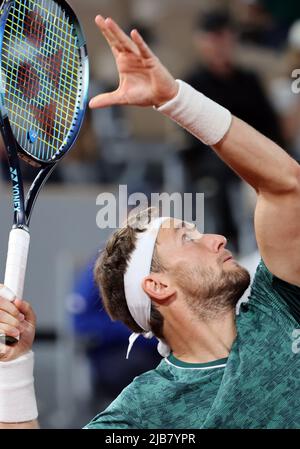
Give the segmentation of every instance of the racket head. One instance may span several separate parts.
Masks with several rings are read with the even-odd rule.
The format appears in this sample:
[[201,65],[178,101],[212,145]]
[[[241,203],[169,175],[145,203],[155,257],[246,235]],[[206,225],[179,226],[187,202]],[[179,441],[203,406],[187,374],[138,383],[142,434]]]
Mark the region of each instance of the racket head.
[[88,100],[89,68],[86,40],[79,22],[74,12],[65,0],[5,0],[2,5],[0,23],[0,117],[2,124],[9,123],[15,139],[19,155],[32,165],[42,166],[56,163],[70,150],[81,128]]

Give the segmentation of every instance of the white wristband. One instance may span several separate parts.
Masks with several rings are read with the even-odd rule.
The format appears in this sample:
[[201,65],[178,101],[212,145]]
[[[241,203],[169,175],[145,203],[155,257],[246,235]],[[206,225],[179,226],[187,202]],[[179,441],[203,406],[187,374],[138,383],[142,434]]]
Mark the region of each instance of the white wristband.
[[34,388],[34,379],[33,375],[34,361],[34,356],[33,352],[29,352],[13,361],[7,362],[0,362],[0,422],[5,423],[19,423],[31,421],[37,418],[38,414]]
[[184,128],[205,144],[211,146],[217,144],[223,138],[230,128],[232,121],[232,115],[229,111],[217,103],[213,101],[183,81],[177,80],[179,87],[179,91],[176,97],[163,105],[156,109],[163,114],[167,116]]

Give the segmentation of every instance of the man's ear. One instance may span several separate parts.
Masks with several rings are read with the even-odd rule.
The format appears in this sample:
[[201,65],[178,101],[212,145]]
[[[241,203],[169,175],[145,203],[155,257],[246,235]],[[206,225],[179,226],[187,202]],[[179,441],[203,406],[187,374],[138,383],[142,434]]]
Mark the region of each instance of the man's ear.
[[176,291],[175,287],[171,286],[168,278],[166,275],[159,273],[151,273],[150,275],[144,278],[142,283],[142,287],[146,294],[152,298],[162,302],[174,295]]

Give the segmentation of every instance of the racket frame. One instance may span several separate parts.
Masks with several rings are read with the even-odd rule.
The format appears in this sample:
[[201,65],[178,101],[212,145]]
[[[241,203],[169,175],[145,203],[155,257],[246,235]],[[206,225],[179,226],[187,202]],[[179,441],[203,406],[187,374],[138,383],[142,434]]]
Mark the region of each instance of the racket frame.
[[[62,145],[55,154],[50,161],[44,161],[26,151],[19,143],[14,136],[5,102],[5,91],[2,76],[2,54],[3,40],[6,23],[9,16],[10,9],[14,4],[15,0],[4,0],[1,6],[0,15],[0,129],[7,151],[10,174],[12,184],[14,213],[13,218],[13,227],[10,236],[8,255],[8,260],[10,255],[16,248],[16,241],[21,246],[24,239],[24,249],[23,254],[18,254],[13,262],[16,266],[22,260],[25,265],[22,269],[24,273],[22,285],[18,285],[18,280],[10,282],[16,286],[15,290],[23,292],[25,272],[29,247],[29,226],[34,206],[40,191],[58,163],[67,153],[75,142],[83,122],[88,99],[89,73],[89,66],[86,42],[81,26],[74,12],[68,3],[64,0],[51,0],[60,6],[65,12],[73,26],[78,40],[79,71],[78,82],[78,88],[76,102],[76,106],[69,131]],[[40,169],[28,192],[25,200],[23,180],[19,162],[19,158],[33,166]],[[17,340],[11,337],[6,337],[6,344],[14,344]],[[12,278],[11,274],[12,270],[6,266],[6,278]],[[6,286],[16,293],[11,285]],[[11,275],[7,276],[8,271]]]
[[[88,54],[86,42],[86,39],[83,33],[82,28],[76,15],[68,3],[64,0],[50,0],[56,3],[65,11],[73,26],[78,40],[78,44],[77,48],[80,64],[79,68],[78,87],[76,102],[76,107],[68,134],[63,143],[52,158],[52,159],[46,162],[28,152],[16,141],[17,150],[19,157],[32,166],[41,168],[47,165],[57,162],[62,159],[73,145],[77,138],[82,125],[88,100],[89,72]],[[0,69],[2,66],[2,54],[4,31],[11,7],[15,4],[15,0],[4,0],[0,12]],[[1,70],[0,71],[0,124],[4,116],[10,119],[5,104],[5,95]]]
[[[34,205],[41,189],[51,174],[55,167],[57,162],[61,160],[68,152],[75,142],[79,134],[83,121],[88,100],[89,70],[88,56],[86,40],[79,22],[74,12],[68,3],[64,0],[51,0],[59,5],[65,12],[73,26],[78,40],[78,48],[77,48],[80,64],[78,82],[78,88],[75,111],[73,117],[72,124],[63,145],[58,150],[53,157],[51,161],[46,162],[27,152],[19,143],[15,138],[10,124],[8,112],[5,103],[5,93],[1,71],[0,69],[0,124],[1,132],[7,151],[10,169],[10,175],[13,187],[14,219],[14,228],[28,229]],[[24,190],[21,172],[18,157],[35,167],[41,169],[33,183],[27,195],[26,202],[24,196]],[[3,38],[6,24],[11,8],[14,4],[16,0],[4,0],[1,8],[0,17],[0,67],[2,67],[2,56]]]

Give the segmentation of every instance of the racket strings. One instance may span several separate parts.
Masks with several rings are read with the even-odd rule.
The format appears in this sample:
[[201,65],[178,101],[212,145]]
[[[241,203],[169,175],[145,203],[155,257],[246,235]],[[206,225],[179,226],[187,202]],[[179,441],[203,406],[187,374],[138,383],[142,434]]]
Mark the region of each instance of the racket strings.
[[30,100],[37,95],[40,89],[39,76],[35,69],[29,64],[25,62],[19,66],[18,70],[17,79],[17,84],[19,88],[23,93],[26,98]]
[[45,37],[46,28],[41,16],[37,12],[33,11],[28,11],[24,19],[24,33],[27,38],[30,42],[38,47],[42,45]]
[[[23,98],[15,94],[18,90],[16,86],[9,84],[10,89],[10,96],[14,98],[12,100],[7,96],[6,101],[10,104],[12,113],[17,117],[21,119],[29,125],[32,125],[32,120],[27,119],[24,115],[24,109],[30,107],[33,111],[41,110],[44,114],[44,106],[41,102],[35,101],[37,107],[26,102]],[[33,96],[32,85],[33,81],[31,77],[30,82],[28,79],[22,86],[22,90],[19,90],[19,94],[23,94],[28,99]],[[69,111],[66,109],[64,110],[58,107],[56,110],[61,112],[61,114],[57,114],[57,116],[62,122],[69,118],[67,124],[71,126],[72,120],[69,116],[65,114]],[[62,143],[62,139],[58,139],[55,135],[48,134],[52,138],[58,142],[56,143]],[[54,126],[52,131],[57,131],[58,134],[60,129]],[[52,100],[50,96],[47,96],[47,102]],[[54,146],[51,148],[56,149],[56,147]],[[43,143],[47,143],[44,139]],[[46,135],[47,134],[46,130],[44,130]],[[31,87],[29,88],[28,83]]]
[[46,57],[42,56],[39,58],[40,64],[44,66],[45,70],[47,70],[50,75],[49,78],[50,78],[50,82],[55,84],[56,88],[59,89],[60,81],[60,77],[62,62],[63,53],[62,49],[59,49],[56,53],[49,57]]
[[[8,18],[7,23],[11,25],[7,25],[7,28],[10,32],[16,34],[19,38],[20,36],[20,39],[21,43],[24,39],[23,33],[24,31],[23,27],[13,22],[13,21],[9,19]],[[65,69],[65,75],[70,81],[69,80],[70,86],[71,84],[71,82],[70,82],[73,78],[73,74],[72,73],[69,69]],[[11,15],[16,18],[18,17],[13,14]],[[23,56],[23,53],[21,53],[20,56]],[[35,44],[31,41],[32,44],[35,45]],[[5,42],[3,43],[7,45]],[[74,85],[71,87],[75,87]],[[52,50],[51,47],[50,50]]]
[[[39,84],[42,90],[43,95],[50,100],[52,99],[48,91],[52,91],[53,87],[48,80],[41,81],[39,77],[43,72],[36,67],[37,61],[29,60],[25,63],[30,70],[26,71],[25,77],[24,81],[31,83],[28,77],[36,77],[40,80]],[[38,58],[38,62],[43,65],[46,71],[48,66],[55,67],[58,69],[56,71],[48,69],[48,78],[55,82],[57,89],[59,89],[59,70],[62,60],[58,61],[61,54],[58,54],[51,57],[46,57],[42,56]],[[11,70],[15,69],[10,62],[11,58],[16,54],[19,56],[23,56],[23,54],[15,50],[12,54],[8,48],[7,51],[8,55],[2,55],[3,60],[5,60],[7,67]],[[73,106],[75,106],[76,99],[75,95],[72,97],[73,91],[71,90],[69,94],[71,98],[70,103]],[[3,47],[7,48],[7,44],[5,42]],[[78,86],[73,85],[73,89]],[[65,113],[67,111],[61,111]],[[70,83],[66,83],[67,85]]]
[[[49,133],[49,131],[53,132],[53,117],[52,115],[47,118],[48,117],[44,117],[45,113],[44,111],[53,111],[52,103],[50,108],[42,109],[42,114],[43,114],[42,118],[40,117],[39,116],[41,114],[38,114],[38,117],[39,121],[43,124],[47,124],[47,126],[45,128],[46,133],[50,134]],[[25,94],[26,92],[28,97],[29,96],[27,92],[28,91],[28,83],[27,83],[25,91]],[[25,72],[28,76],[29,72],[27,69]],[[36,109],[35,107],[35,112],[38,111],[37,107]],[[24,73],[24,70],[21,70],[21,73]],[[55,79],[55,80],[57,84],[57,76]],[[31,86],[31,84],[33,83],[29,82],[29,86]],[[37,92],[33,92],[33,96],[35,93]],[[50,127],[49,124],[49,123],[51,123]]]
[[54,132],[55,127],[56,107],[56,103],[52,102],[44,108],[42,109],[31,106],[34,115],[37,120],[41,125],[44,130],[45,134],[52,137]]
[[[39,102],[42,101],[51,100],[54,98],[50,94],[43,91],[45,85],[40,82],[39,74],[32,65],[23,64],[17,69],[23,73],[23,83],[20,86],[21,78],[12,78],[12,82],[13,80],[15,84],[11,84],[10,87],[22,94],[28,97],[28,99],[32,99],[36,96],[34,91],[29,91],[30,85],[37,89],[38,87],[42,98],[35,98],[35,102],[41,106],[44,104]],[[4,71],[6,75],[10,76],[10,71],[16,71],[16,67],[13,66],[7,62],[7,57],[2,58],[6,61],[6,65],[9,71],[4,67]],[[69,111],[63,103],[58,109],[62,114],[61,118]],[[75,107],[75,98],[74,101],[69,100],[71,106]],[[38,79],[38,84],[36,83]],[[21,68],[24,67],[24,69]]]
[[[19,24],[15,24],[9,19],[6,21],[11,24],[6,27],[8,32],[15,35],[15,37],[19,38],[17,41],[19,44],[22,44],[24,40],[23,33],[23,28]],[[49,57],[41,53],[40,59],[40,63],[46,62],[48,71],[52,77],[57,77],[57,73],[54,72],[54,68],[50,63],[53,57],[53,55]],[[68,87],[76,88],[77,90],[77,85],[73,82],[74,83],[69,82],[74,80],[74,74],[70,68],[64,68],[64,74],[65,78],[69,79],[70,81],[64,81],[68,84]],[[23,57],[23,49],[21,45],[20,48],[16,47],[13,48],[13,55],[15,52],[18,56]],[[9,53],[10,50],[8,44],[5,40],[4,45]],[[36,63],[35,58],[32,57],[30,60],[31,63]],[[12,15],[18,19],[18,17],[13,14]],[[44,66],[41,70],[45,70]],[[50,87],[46,85],[45,87],[52,88]],[[50,50],[53,51],[52,47]],[[60,49],[61,53],[63,51]],[[74,53],[72,55],[74,58]]]
[[[52,124],[51,129],[52,133],[49,132],[49,128],[47,127],[44,128],[44,133],[57,142],[57,144],[61,144],[62,140],[57,138],[54,134],[54,131],[59,132],[58,128],[55,127],[56,123],[55,120],[53,123],[53,104],[50,103],[47,107],[50,109],[45,109],[46,107],[37,107],[33,105],[28,104],[24,101],[23,101],[26,105],[26,106],[31,108],[31,110],[35,117],[37,121],[39,121],[42,125],[47,123],[47,119],[48,115]],[[22,109],[18,104],[16,109],[20,109],[20,113],[16,112],[15,111],[15,115],[21,117],[25,123],[32,127],[32,121],[28,120],[22,116]],[[15,103],[8,99],[8,103],[13,107],[15,107]],[[43,139],[43,143],[49,144],[50,143]],[[25,131],[26,131],[26,128],[21,128]],[[53,150],[57,147],[53,146]],[[68,124],[66,120],[66,122],[66,127]],[[17,125],[19,123],[13,122]]]
[[[30,0],[22,2],[18,0],[11,9],[5,29],[3,46],[2,65],[6,80],[6,96],[11,109],[12,117],[11,121],[14,125],[19,143],[28,151],[35,156],[43,160],[50,160],[64,144],[73,122],[78,106],[78,94],[79,80],[81,76],[77,43],[77,39],[72,25],[66,17],[65,13],[55,2],[47,0],[34,1]],[[28,140],[28,132],[32,130],[36,131],[37,138],[34,144]]]
[[[34,4],[35,7],[39,8],[39,10],[45,14],[50,21],[50,17],[53,17],[53,21],[52,21],[54,25],[53,35],[57,38],[59,38],[63,40],[68,46],[73,47],[75,52],[77,50],[77,46],[73,43],[69,41],[70,37],[67,31],[64,36],[65,37],[61,37],[62,27],[66,27],[66,18],[65,16],[61,17],[59,17],[56,10],[54,14],[53,12],[54,8],[52,5],[52,11],[51,13],[51,9],[47,9],[40,4],[37,4],[37,2],[33,0],[27,0],[29,3]],[[25,1],[24,3],[19,0],[16,0],[16,3],[20,4],[24,9],[30,12],[31,10],[29,6],[26,6],[26,5]],[[56,24],[59,20],[60,24],[61,25],[56,25]]]

